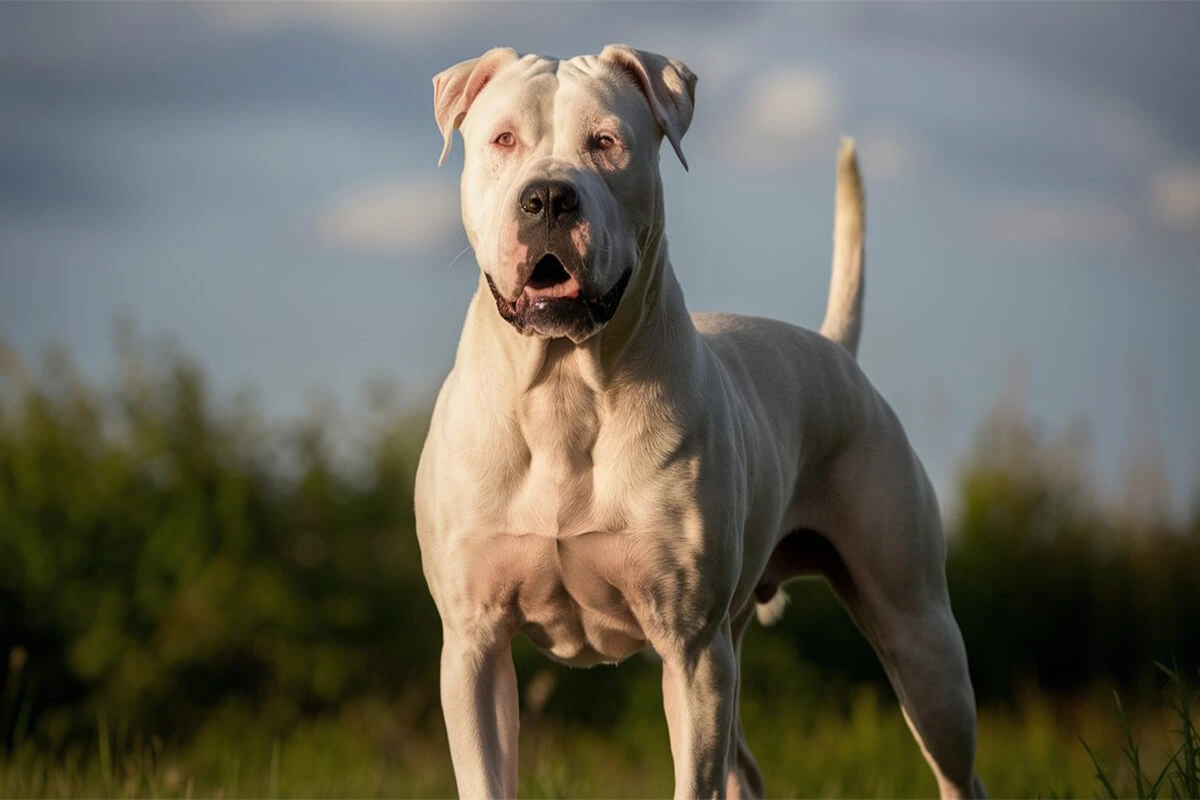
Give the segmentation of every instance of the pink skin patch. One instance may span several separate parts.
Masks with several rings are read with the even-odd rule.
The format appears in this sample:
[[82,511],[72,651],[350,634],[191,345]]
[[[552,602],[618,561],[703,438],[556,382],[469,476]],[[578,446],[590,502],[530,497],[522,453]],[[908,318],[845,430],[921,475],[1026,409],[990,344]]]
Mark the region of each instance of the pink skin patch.
[[585,220],[578,222],[575,228],[572,229],[570,234],[573,245],[581,257],[586,255],[591,241],[590,223]]
[[502,263],[506,263],[517,265],[516,269],[519,276],[521,265],[525,264],[530,258],[532,254],[528,246],[520,242],[516,237],[514,232],[514,235],[504,237],[502,241],[500,253]]

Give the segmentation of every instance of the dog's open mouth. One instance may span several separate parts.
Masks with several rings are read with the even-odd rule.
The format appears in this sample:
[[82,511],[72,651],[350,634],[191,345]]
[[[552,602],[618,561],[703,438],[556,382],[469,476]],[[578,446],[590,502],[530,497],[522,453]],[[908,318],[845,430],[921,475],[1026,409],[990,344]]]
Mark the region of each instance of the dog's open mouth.
[[534,298],[548,298],[577,297],[581,291],[578,280],[568,272],[556,255],[548,253],[538,261],[523,290],[524,294]]
[[615,313],[631,277],[632,269],[627,269],[609,290],[600,295],[588,295],[580,282],[553,253],[547,253],[538,261],[517,298],[510,301],[499,293],[490,275],[485,276],[500,315],[520,332],[555,336],[564,335],[576,338],[592,332],[609,321]]

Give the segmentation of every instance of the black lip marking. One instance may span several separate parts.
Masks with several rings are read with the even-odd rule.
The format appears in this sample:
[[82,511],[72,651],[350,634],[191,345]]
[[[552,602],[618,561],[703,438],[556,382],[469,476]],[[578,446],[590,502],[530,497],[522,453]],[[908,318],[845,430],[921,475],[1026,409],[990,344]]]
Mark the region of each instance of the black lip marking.
[[554,298],[545,297],[531,298],[523,292],[515,301],[506,300],[497,290],[491,276],[484,274],[496,304],[498,313],[520,333],[537,334],[549,337],[569,337],[577,341],[582,340],[612,319],[615,314],[632,275],[632,268],[628,268],[607,292],[600,296],[582,294],[573,298],[562,297]]

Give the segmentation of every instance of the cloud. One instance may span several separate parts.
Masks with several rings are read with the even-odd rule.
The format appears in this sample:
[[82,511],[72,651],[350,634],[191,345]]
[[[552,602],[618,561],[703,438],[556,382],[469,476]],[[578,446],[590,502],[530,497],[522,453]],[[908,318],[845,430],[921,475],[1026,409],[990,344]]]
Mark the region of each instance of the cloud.
[[1115,205],[1066,205],[1042,204],[1038,205],[1015,205],[998,210],[984,221],[985,233],[994,240],[1012,244],[1104,244],[1123,240],[1130,236],[1134,228],[1132,218],[1127,210]]
[[204,36],[190,5],[182,4],[146,4],[138,8],[118,3],[72,4],[38,4],[0,3],[0,78],[21,80],[32,76],[72,81],[126,71],[134,71],[166,60],[187,58]]
[[837,102],[832,80],[828,74],[814,67],[802,66],[788,66],[762,74],[750,85],[748,95],[747,119],[762,133],[768,136],[781,138],[806,134],[823,128],[830,124],[836,115]]
[[458,194],[454,184],[429,180],[410,180],[376,184],[357,188],[335,199],[318,218],[315,226],[318,239],[328,246],[381,255],[406,255],[425,251],[461,231]]
[[304,28],[333,29],[370,38],[411,42],[425,42],[456,30],[464,23],[477,24],[500,11],[499,5],[462,2],[345,3],[295,2],[214,2],[203,5],[211,20],[220,27],[233,32],[252,33],[283,28]]
[[1167,149],[1162,132],[1158,130],[1152,120],[1126,107],[1100,111],[1093,130],[1095,141],[1104,157],[1140,167],[1148,162],[1160,158]]
[[1178,164],[1162,170],[1152,178],[1150,190],[1151,209],[1156,220],[1167,229],[1183,230],[1200,228],[1200,163]]
[[732,84],[748,59],[748,54],[739,46],[731,42],[713,42],[709,46],[700,48],[693,61],[688,61],[688,66],[699,75],[705,92],[719,93]]
[[776,165],[793,163],[811,153],[815,143],[831,136],[840,106],[832,75],[815,66],[791,64],[761,73],[753,78],[746,87],[745,102],[733,119],[732,140],[736,144],[735,153],[757,165]]
[[630,43],[635,46],[682,60],[698,77],[701,102],[705,104],[720,95],[747,72],[755,62],[756,54],[750,47],[751,43],[739,30],[730,31],[729,27],[738,27],[732,24],[720,29],[720,35],[716,35],[710,27],[682,27],[677,21],[640,31]]
[[918,159],[915,141],[908,132],[892,124],[881,124],[870,128],[861,136],[856,138],[865,175],[869,181],[899,181],[907,177],[912,171]]
[[[918,53],[924,57],[951,55],[964,67],[989,62],[1007,71],[1017,71],[1042,84],[1057,86],[1067,94],[1095,98],[1130,98],[1136,108],[1153,109],[1159,125],[1172,141],[1196,141],[1200,134],[1200,82],[1195,81],[1195,37],[1200,18],[1200,3],[1107,4],[1103,9],[1091,4],[1065,3],[1000,3],[963,5],[927,3],[889,4],[853,4],[844,17],[846,24],[863,38],[858,47],[886,46],[890,53]],[[984,93],[991,101],[993,92]]]

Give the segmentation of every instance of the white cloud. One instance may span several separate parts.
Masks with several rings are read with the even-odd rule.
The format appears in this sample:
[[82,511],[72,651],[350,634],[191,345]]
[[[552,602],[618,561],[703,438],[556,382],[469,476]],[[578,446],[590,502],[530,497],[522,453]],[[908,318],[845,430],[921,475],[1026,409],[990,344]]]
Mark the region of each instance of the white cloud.
[[477,24],[500,11],[499,7],[463,2],[405,2],[395,3],[373,2],[339,3],[311,2],[212,2],[201,5],[215,23],[233,32],[256,33],[265,30],[293,27],[315,27],[339,29],[348,33],[387,40],[422,42],[454,30],[465,23]]
[[682,60],[699,78],[698,92],[702,102],[706,103],[723,92],[741,75],[754,60],[754,53],[746,48],[747,43],[732,37],[715,40],[711,38],[697,36],[694,32],[674,27],[667,27],[645,32],[637,38],[639,42],[644,42],[651,51]]
[[458,196],[455,185],[439,181],[416,180],[384,183],[357,188],[335,199],[316,221],[316,230],[319,240],[330,246],[380,254],[399,255],[421,252],[461,231]]
[[385,45],[401,44],[429,48],[473,25],[489,29],[500,23],[519,28],[538,9],[498,3],[446,2],[337,2],[301,0],[214,0],[189,3],[163,3],[148,11],[145,4],[98,3],[72,8],[0,2],[0,69],[13,68],[66,75],[75,80],[82,74],[162,68],[224,43],[209,36],[213,30],[226,36],[252,35],[280,30],[301,29],[340,32],[354,38]]
[[758,74],[747,86],[744,105],[734,117],[731,134],[737,154],[756,164],[786,164],[811,153],[813,144],[831,136],[838,114],[838,97],[833,77],[818,67],[791,64]]
[[985,231],[992,238],[1005,243],[1030,244],[1061,244],[1065,243],[1100,244],[1124,240],[1132,234],[1134,226],[1129,211],[1114,205],[1031,205],[1010,206],[999,210],[985,220]]
[[857,138],[858,149],[861,155],[862,167],[868,183],[872,181],[896,181],[904,179],[910,174],[918,159],[915,141],[908,132],[892,124],[884,124],[869,128],[863,135]]
[[1092,128],[1096,143],[1104,157],[1117,160],[1121,164],[1131,164],[1139,167],[1160,157],[1166,149],[1161,132],[1157,129],[1151,120],[1127,108],[1121,107],[1099,113]]
[[1151,208],[1157,221],[1166,228],[1180,230],[1193,230],[1200,229],[1200,163],[1178,164],[1160,171],[1151,180]]
[[792,66],[765,73],[750,86],[748,117],[765,135],[775,137],[802,136],[822,129],[832,123],[837,111],[837,101],[832,80],[828,74],[818,69],[804,66]]
[[748,60],[748,54],[740,47],[730,42],[716,42],[705,48],[697,55],[697,63],[687,62],[689,67],[699,76],[706,91],[719,93],[732,83]]

